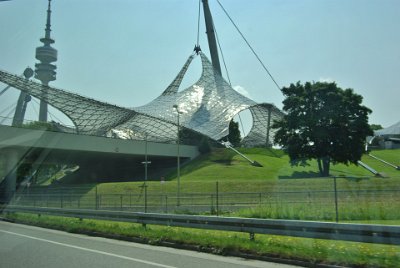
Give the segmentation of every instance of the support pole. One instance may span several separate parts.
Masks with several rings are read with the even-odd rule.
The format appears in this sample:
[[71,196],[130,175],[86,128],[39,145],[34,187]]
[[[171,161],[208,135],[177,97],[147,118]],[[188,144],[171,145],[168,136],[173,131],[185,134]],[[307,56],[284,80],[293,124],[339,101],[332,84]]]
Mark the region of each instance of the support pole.
[[180,187],[181,189],[180,182],[180,114],[182,113],[179,109],[178,105],[176,104],[172,107],[176,110],[177,114],[177,206],[180,206]]
[[271,119],[271,112],[272,108],[271,105],[268,109],[268,118],[267,125],[266,142],[266,146],[267,148],[271,147],[270,139],[270,135]]
[[[20,95],[18,99],[16,108],[12,124],[12,126],[16,126],[18,127],[22,125],[24,120],[27,104],[31,99],[30,95],[22,91],[21,91]],[[27,67],[23,73],[24,77],[28,80],[33,76],[34,72],[31,68]]]
[[3,183],[4,183],[5,187],[4,188],[5,191],[2,198],[6,204],[6,202],[10,202],[14,195],[16,191],[17,172],[18,162],[18,153],[16,149],[9,148],[4,150],[5,159],[5,163],[6,175]]
[[219,184],[217,180],[216,185],[216,215],[219,216]]
[[212,17],[208,3],[208,0],[202,0],[203,4],[204,16],[205,20],[207,37],[211,56],[212,64],[216,72],[220,75],[222,75],[220,64],[216,39],[214,30],[214,26],[213,22]]
[[17,106],[15,111],[13,120],[12,125],[13,126],[20,127],[23,123],[27,104],[31,99],[31,97],[27,94],[25,92],[21,92],[17,102]]
[[334,178],[334,191],[335,207],[335,215],[336,223],[340,222],[339,221],[338,203],[337,188],[336,175]]
[[147,133],[145,136],[145,161],[141,163],[144,164],[145,170],[145,177],[143,186],[144,188],[144,212],[147,213],[147,195],[147,191],[148,169],[148,164],[151,164],[151,161],[148,161],[148,142]]

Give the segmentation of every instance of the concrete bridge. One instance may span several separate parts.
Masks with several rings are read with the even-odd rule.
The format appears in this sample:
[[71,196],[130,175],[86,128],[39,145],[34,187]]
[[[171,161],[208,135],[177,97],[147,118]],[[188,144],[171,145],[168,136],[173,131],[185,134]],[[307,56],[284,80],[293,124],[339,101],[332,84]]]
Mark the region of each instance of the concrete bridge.
[[[152,162],[149,166],[149,179],[159,179],[160,170],[176,167],[178,148],[177,144],[170,144],[132,140],[126,140],[93,136],[19,128],[0,125],[0,182],[6,192],[12,193],[16,191],[17,169],[23,162],[31,164],[33,169],[48,164],[69,164],[79,166],[79,170],[72,175],[78,181],[86,182],[101,181],[105,179],[126,180],[144,180],[143,162],[147,151],[148,160]],[[195,158],[199,153],[196,146],[180,145],[179,150],[181,161]]]

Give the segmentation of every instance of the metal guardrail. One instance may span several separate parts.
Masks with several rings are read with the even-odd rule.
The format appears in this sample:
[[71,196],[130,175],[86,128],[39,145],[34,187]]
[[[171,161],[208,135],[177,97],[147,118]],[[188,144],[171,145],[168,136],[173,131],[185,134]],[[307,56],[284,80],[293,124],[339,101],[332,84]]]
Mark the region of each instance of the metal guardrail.
[[45,208],[41,207],[15,206],[11,205],[4,208],[3,212],[7,213],[18,212],[22,212],[80,218],[82,219],[87,218],[94,219],[159,225],[228,231],[243,232],[250,233],[250,237],[254,238],[254,234],[264,234],[290,236],[308,238],[335,240],[395,245],[400,245],[400,226],[373,225],[363,224],[354,224],[319,222],[287,220],[277,220],[208,216],[201,216],[128,212],[97,210],[75,209]]

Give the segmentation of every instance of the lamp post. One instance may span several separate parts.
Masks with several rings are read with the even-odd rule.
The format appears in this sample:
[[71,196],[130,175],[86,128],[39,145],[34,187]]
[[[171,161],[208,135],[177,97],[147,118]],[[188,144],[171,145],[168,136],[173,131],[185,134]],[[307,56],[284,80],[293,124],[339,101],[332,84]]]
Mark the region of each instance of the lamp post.
[[141,163],[144,164],[145,170],[145,180],[143,185],[144,189],[145,209],[144,207],[144,212],[147,213],[147,189],[148,171],[148,164],[151,164],[151,161],[148,161],[148,156],[147,147],[148,143],[147,134],[145,136],[145,161]]
[[177,206],[180,206],[180,117],[181,111],[179,111],[178,107],[179,106],[175,104],[173,107],[176,110],[177,114]]

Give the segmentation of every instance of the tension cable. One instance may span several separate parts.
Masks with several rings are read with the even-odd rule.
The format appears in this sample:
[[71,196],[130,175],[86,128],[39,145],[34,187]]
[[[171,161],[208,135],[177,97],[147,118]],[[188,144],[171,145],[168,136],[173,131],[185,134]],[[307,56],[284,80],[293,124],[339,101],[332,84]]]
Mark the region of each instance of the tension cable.
[[228,18],[234,26],[243,39],[246,43],[250,49],[257,59],[274,83],[279,90],[281,90],[280,86],[278,84],[272,75],[267,68],[258,55],[247,40],[238,27],[225,9],[222,5],[219,0],[216,0]]

